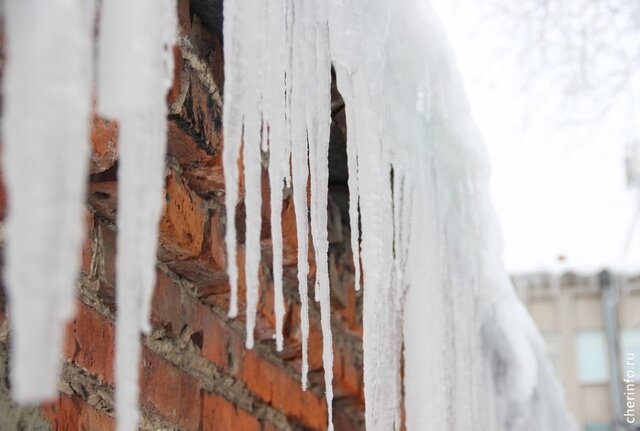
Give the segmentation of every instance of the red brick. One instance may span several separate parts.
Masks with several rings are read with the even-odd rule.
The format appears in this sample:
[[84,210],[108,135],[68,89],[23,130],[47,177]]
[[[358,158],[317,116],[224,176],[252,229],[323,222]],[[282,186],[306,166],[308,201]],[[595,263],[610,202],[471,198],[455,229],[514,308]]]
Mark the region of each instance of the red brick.
[[221,216],[219,211],[212,215],[210,222],[210,236],[211,252],[213,268],[216,270],[224,271],[226,268],[226,248],[224,234],[224,229],[222,225]]
[[174,272],[182,276],[193,283],[197,295],[205,301],[209,302],[216,303],[216,299],[229,292],[228,276],[224,270],[215,270],[212,266],[212,259],[209,247],[204,247],[203,254],[194,259],[170,261],[166,262],[169,268]]
[[[179,98],[182,84],[182,79],[183,60],[181,50],[179,46],[175,45],[173,48],[174,71],[172,85],[167,94],[167,105],[170,106],[176,102]],[[184,4],[189,2],[181,0],[177,8],[184,8]]]
[[283,242],[283,262],[284,266],[293,266],[297,264],[297,237],[296,218],[294,204],[292,198],[288,198],[283,202],[282,220]]
[[354,365],[351,358],[345,352],[334,349],[334,385],[336,390],[336,394],[340,396],[350,396],[359,399],[363,397],[363,381],[362,368]]
[[[233,365],[229,363],[229,355],[242,348],[242,341],[238,335],[219,317],[211,312],[208,312],[203,314],[203,327],[204,325],[202,353],[204,357],[222,369],[228,369],[229,365]],[[230,354],[229,349],[234,349]]]
[[114,382],[113,367],[115,327],[105,318],[92,309],[77,301],[77,311],[75,317],[67,326],[64,348],[64,356],[73,363],[93,374],[102,382],[112,386]]
[[178,0],[178,6],[177,4],[178,14],[179,32],[184,34],[188,34],[190,30],[191,24],[190,0]]
[[117,197],[117,167],[114,166],[102,172],[90,176],[88,191],[88,202],[95,210],[97,214],[115,223],[116,219]]
[[92,122],[91,135],[92,150],[90,160],[89,173],[92,174],[103,172],[113,166],[118,157],[118,149],[117,145],[118,131],[118,126],[116,122],[112,121],[108,121],[98,117],[95,117]]
[[308,353],[309,368],[312,372],[323,368],[322,352],[323,346],[323,340],[321,327],[319,322],[315,319],[310,319],[309,326]]
[[224,179],[221,155],[219,152],[207,151],[208,145],[199,145],[193,135],[185,130],[174,121],[169,121],[168,140],[168,153],[176,159],[183,171],[183,174],[189,185],[195,192],[204,195],[208,195],[218,193],[224,193]]
[[90,266],[93,254],[93,242],[94,238],[93,219],[91,212],[85,209],[85,236],[82,247],[82,269],[85,274],[88,274],[90,271]]
[[99,276],[101,281],[112,287],[115,287],[115,279],[116,275],[115,270],[115,260],[116,252],[117,234],[113,228],[104,222],[98,221],[96,224],[97,234],[99,237],[100,244],[102,247],[101,253],[102,260],[100,263]]
[[170,278],[162,272],[157,271],[157,280],[152,299],[151,316],[151,323],[154,328],[164,327],[171,335],[178,335],[185,324],[185,319],[183,315],[182,296],[179,286],[176,286]]
[[[4,182],[4,176],[1,170],[0,173],[0,220],[5,219],[7,200],[5,185]],[[1,158],[1,153],[0,156],[0,164],[2,159]],[[0,150],[1,152],[1,148],[0,146]]]
[[280,431],[274,425],[269,422],[266,422],[266,420],[263,424],[262,431]]
[[58,399],[52,403],[48,403],[42,406],[41,410],[45,419],[49,421],[53,431],[106,431],[115,429],[115,422],[114,418],[93,408],[77,397],[72,397],[65,395],[60,395]]
[[260,424],[257,419],[253,417],[246,412],[238,408],[228,401],[217,395],[205,393],[203,396],[202,411],[202,428],[205,430],[225,430],[260,431]]
[[175,367],[146,348],[143,351],[141,375],[141,381],[142,405],[157,413],[186,430],[199,430],[200,416],[200,386],[198,381]]
[[242,363],[240,378],[246,383],[247,387],[261,399],[286,415],[314,429],[326,429],[326,406],[323,400],[310,391],[302,391],[299,380],[294,378],[283,369],[260,356],[255,350],[245,352]]
[[[151,320],[153,327],[158,328],[164,328],[167,332],[167,334],[174,337],[187,335],[192,336],[196,333],[206,332],[204,316],[212,313],[206,306],[181,290],[181,286],[174,283],[172,279],[162,272],[158,271],[157,276],[157,281],[152,301]],[[200,336],[196,336],[194,342],[201,348],[202,341]]]
[[201,252],[204,236],[205,212],[201,198],[190,190],[175,171],[171,170],[167,178],[165,211],[160,222],[159,242],[163,249],[161,255],[165,258],[180,260],[198,256]]
[[220,91],[224,86],[224,66],[222,41],[217,36],[213,35],[207,30],[198,16],[194,16],[191,27],[190,40],[198,56],[207,63],[214,82]]

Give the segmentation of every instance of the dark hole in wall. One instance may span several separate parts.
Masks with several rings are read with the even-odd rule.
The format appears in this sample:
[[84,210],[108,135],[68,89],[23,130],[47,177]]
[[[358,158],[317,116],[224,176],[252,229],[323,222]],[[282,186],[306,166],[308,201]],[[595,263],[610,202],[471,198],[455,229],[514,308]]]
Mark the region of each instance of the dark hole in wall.
[[191,0],[191,9],[202,21],[205,27],[212,34],[222,40],[223,38],[222,26],[223,20],[223,0]]
[[329,189],[330,197],[340,210],[341,218],[343,224],[349,224],[349,199],[348,180],[347,139],[346,133],[347,129],[344,102],[336,87],[335,76],[332,69],[332,104],[331,102],[332,119],[330,135],[329,154]]

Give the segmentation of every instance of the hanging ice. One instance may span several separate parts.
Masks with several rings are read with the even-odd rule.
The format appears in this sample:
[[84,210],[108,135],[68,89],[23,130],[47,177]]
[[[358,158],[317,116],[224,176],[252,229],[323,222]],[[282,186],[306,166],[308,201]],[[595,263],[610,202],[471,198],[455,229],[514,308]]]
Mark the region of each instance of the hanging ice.
[[80,265],[80,249],[83,236],[85,187],[89,150],[92,68],[93,1],[84,0],[64,0],[53,2],[46,0],[7,0],[4,6],[7,63],[3,80],[3,138],[2,161],[9,201],[6,225],[6,265],[4,271],[10,310],[9,316],[12,330],[11,375],[13,396],[15,401],[33,403],[56,396],[64,324],[72,315],[74,309],[75,285]]
[[[309,229],[316,258],[315,298],[320,302],[326,392],[330,430],[332,411],[332,352],[328,266],[327,211],[331,62],[344,100],[348,125],[348,156],[352,242],[357,288],[362,264],[364,293],[364,370],[367,430],[401,430],[403,401],[407,429],[429,430],[562,431],[574,429],[537,330],[516,298],[500,260],[499,235],[488,194],[488,168],[481,139],[473,123],[451,53],[430,4],[415,0],[225,1],[225,66],[224,147],[229,275],[231,288],[229,315],[238,314],[235,215],[239,191],[238,166],[242,149],[246,219],[246,302],[247,346],[252,347],[259,287],[263,157],[268,150],[277,349],[283,346],[282,238],[281,221],[283,186],[292,184],[296,216],[303,358],[302,385],[307,387]],[[16,400],[32,403],[55,394],[63,325],[71,313],[81,237],[91,89],[92,3],[88,1],[7,0],[5,15],[8,59],[4,87],[3,165],[9,193],[6,272],[13,332],[12,379]],[[119,430],[137,428],[139,334],[149,330],[149,308],[154,280],[158,221],[162,208],[167,109],[164,98],[172,77],[172,47],[176,34],[176,0],[104,0],[100,16],[99,111],[119,121],[120,135],[117,282],[116,410]],[[399,373],[404,362],[404,382]]]
[[329,283],[327,221],[328,181],[328,157],[331,117],[331,65],[329,43],[328,2],[320,1],[315,3],[315,7],[304,11],[309,14],[308,35],[310,45],[307,49],[312,55],[306,60],[307,67],[311,66],[306,75],[315,83],[309,87],[312,91],[310,99],[311,103],[307,110],[308,125],[307,130],[309,146],[309,164],[311,172],[311,227],[316,263],[315,297],[320,303],[323,352],[324,375],[329,424],[329,430],[333,429],[332,420],[332,411],[333,391],[332,387],[333,351],[331,327],[330,288]]
[[362,226],[362,262],[365,281],[364,326],[366,421],[368,430],[399,429],[400,389],[398,367],[400,343],[404,343],[404,392],[407,429],[442,430],[488,429],[493,430],[570,430],[575,426],[565,407],[557,381],[553,376],[541,338],[514,294],[500,260],[499,237],[488,194],[488,172],[482,141],[473,124],[452,57],[438,22],[428,3],[405,0],[390,4],[383,2],[334,1],[331,18],[332,52],[339,88],[353,112],[349,127],[354,128],[358,143],[367,142],[367,148],[355,145]]
[[264,100],[264,121],[268,128],[269,156],[270,216],[272,231],[273,272],[274,292],[274,303],[276,322],[276,344],[279,351],[283,348],[283,331],[284,311],[283,284],[283,247],[281,214],[282,210],[283,188],[289,174],[290,136],[290,92],[289,82],[291,78],[290,55],[287,49],[290,38],[290,30],[286,24],[291,21],[291,3],[281,0],[272,2],[267,12],[266,26],[267,32],[267,47],[272,47],[269,54],[276,58],[272,61],[267,62],[266,75],[265,81],[267,88]]
[[[269,21],[269,28],[288,26],[291,58],[277,54],[262,60],[268,74],[284,67],[277,63],[291,61],[285,86],[277,85],[275,100],[282,102],[282,94],[290,96],[291,164],[298,233],[298,273],[302,306],[303,387],[306,383],[307,291],[307,183],[310,178],[311,229],[317,268],[315,295],[320,302],[325,340],[323,354],[330,418],[331,394],[331,351],[326,229],[328,115],[329,107],[329,50],[347,115],[351,234],[357,289],[360,281],[360,260],[364,276],[364,366],[367,430],[389,430],[402,428],[402,384],[398,365],[404,357],[404,401],[408,429],[465,430],[477,427],[494,430],[569,430],[573,426],[554,378],[539,335],[514,295],[500,260],[498,235],[488,193],[486,163],[481,140],[472,122],[452,56],[429,4],[412,0],[386,1],[330,0],[292,3],[291,19]],[[261,55],[262,45],[246,32],[229,24],[225,38],[227,80],[233,72],[236,93],[226,92],[225,108],[232,130],[226,131],[228,150],[234,159],[224,161],[232,177],[227,211],[234,213],[237,156],[244,117],[245,179],[257,174],[247,172],[247,145],[258,148],[257,138],[248,139],[247,117],[258,104],[240,93],[239,79],[247,82],[241,86],[254,92],[246,66]],[[274,256],[280,252],[279,207],[282,158],[277,121],[282,120],[282,104],[262,103],[262,119],[275,130],[269,136]],[[275,16],[267,3],[256,3],[234,17],[249,16],[264,7],[268,16]],[[225,1],[228,9],[238,7],[235,2]],[[280,277],[280,268],[274,268],[274,276]],[[248,226],[250,209],[247,197]]]
[[[282,187],[288,178],[288,158],[290,154],[298,243],[298,278],[301,303],[302,348],[303,352],[302,385],[306,389],[307,370],[308,311],[307,280],[308,216],[307,189],[309,178],[311,187],[311,230],[317,263],[316,298],[321,301],[322,329],[324,341],[323,357],[327,364],[332,363],[328,265],[327,218],[326,211],[328,180],[328,152],[330,117],[330,69],[327,3],[282,0],[274,2],[225,2],[225,119],[225,146],[223,152],[225,166],[227,226],[227,245],[231,294],[229,315],[237,314],[237,271],[235,259],[235,208],[237,201],[237,163],[242,139],[245,188],[246,227],[246,269],[247,307],[246,313],[247,347],[252,348],[258,288],[258,267],[260,260],[260,182],[261,176],[260,149],[269,148],[269,172],[276,321],[276,340],[278,349],[282,348],[282,324],[284,313],[282,293],[282,250],[281,227]],[[325,378],[330,417],[332,368],[325,366]],[[272,55],[264,55],[272,47]]]
[[138,428],[138,381],[140,354],[140,331],[150,331],[149,318],[150,304],[155,280],[158,225],[164,200],[163,190],[164,186],[166,142],[166,120],[167,110],[165,97],[173,77],[173,57],[172,48],[175,41],[177,29],[175,0],[140,0],[132,3],[126,0],[108,0],[103,2],[100,31],[99,106],[102,113],[119,121],[119,188],[117,221],[118,229],[116,267],[117,276],[116,390],[116,413],[119,430],[133,430]]

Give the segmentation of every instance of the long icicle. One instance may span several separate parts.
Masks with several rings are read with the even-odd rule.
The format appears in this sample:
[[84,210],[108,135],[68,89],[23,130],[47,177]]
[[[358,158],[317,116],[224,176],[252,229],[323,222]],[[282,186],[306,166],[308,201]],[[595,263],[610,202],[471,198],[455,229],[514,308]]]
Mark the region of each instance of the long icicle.
[[4,17],[7,63],[3,80],[3,148],[2,163],[8,198],[4,279],[6,283],[10,310],[9,317],[12,330],[11,357],[11,387],[14,400],[23,403],[33,403],[56,397],[61,349],[65,322],[73,315],[76,282],[80,265],[80,249],[83,236],[86,179],[89,153],[89,129],[91,109],[92,61],[94,2],[85,0],[35,1],[9,0],[4,2]]
[[308,300],[308,220],[307,185],[309,176],[308,167],[308,151],[306,121],[306,103],[304,91],[305,85],[305,73],[303,57],[305,48],[304,41],[304,26],[301,18],[304,14],[304,8],[309,6],[304,2],[293,3],[293,37],[292,92],[291,96],[292,146],[291,154],[293,195],[296,217],[297,242],[298,246],[297,257],[299,294],[301,303],[302,361],[302,389],[307,388],[308,363],[309,308]]
[[[103,2],[101,33],[99,104],[102,113],[119,120],[119,185],[117,221],[118,227],[116,267],[117,332],[116,337],[116,413],[118,430],[129,431],[137,429],[139,421],[138,396],[139,365],[141,353],[140,332],[150,332],[149,316],[151,296],[155,282],[158,227],[164,201],[164,186],[166,143],[166,123],[167,109],[165,95],[172,81],[173,72],[172,49],[176,37],[177,25],[175,0],[143,0],[131,4],[122,0],[112,0]],[[140,29],[139,22],[149,23]]]
[[291,74],[288,68],[286,16],[287,10],[287,0],[278,0],[273,2],[267,12],[267,29],[268,33],[267,42],[275,59],[267,64],[266,94],[265,115],[269,130],[269,179],[271,195],[270,203],[271,215],[274,297],[274,303],[276,326],[276,342],[277,350],[282,351],[284,342],[283,335],[284,315],[285,311],[283,293],[283,266],[282,210],[283,190],[286,175],[284,171],[285,164],[284,160],[287,154],[288,138],[286,131],[287,103],[286,96],[287,92],[285,78]]
[[323,339],[323,359],[329,430],[333,430],[332,413],[333,389],[332,385],[333,375],[333,351],[331,326],[330,286],[329,279],[328,256],[327,205],[328,201],[328,156],[331,120],[331,66],[329,44],[328,21],[328,11],[326,2],[317,2],[315,6],[314,14],[310,16],[309,24],[316,58],[315,65],[315,93],[312,98],[315,130],[316,134],[315,139],[310,140],[309,157],[309,163],[311,167],[311,194],[312,198],[311,213],[313,241],[317,268],[315,293],[320,302],[322,335]]
[[353,89],[345,83],[345,88],[342,89],[345,102],[345,112],[347,127],[347,152],[348,174],[349,204],[350,236],[354,268],[354,286],[356,290],[360,290],[361,282],[360,248],[359,207],[359,194],[358,171],[357,148],[358,142],[355,127],[355,118],[353,96]]
[[262,118],[262,78],[263,59],[265,55],[263,44],[265,39],[265,6],[261,0],[252,0],[245,3],[243,32],[250,33],[249,42],[256,49],[251,54],[245,53],[247,67],[243,71],[245,75],[245,86],[242,94],[244,121],[243,157],[244,167],[246,227],[245,255],[246,307],[246,348],[251,349],[254,344],[254,335],[259,289],[259,268],[261,256],[260,236],[261,232],[261,208],[262,204],[261,189],[262,167],[261,163],[262,145],[267,129]]
[[239,36],[235,31],[242,17],[239,11],[240,7],[237,2],[226,0],[224,4],[224,18],[223,25],[225,60],[225,70],[223,120],[224,137],[223,154],[225,193],[226,226],[225,239],[227,254],[227,270],[230,286],[229,317],[236,317],[238,312],[238,278],[236,232],[235,220],[239,189],[238,178],[238,161],[241,144],[242,130],[242,115],[240,111],[238,102],[241,96],[243,64],[241,60]]

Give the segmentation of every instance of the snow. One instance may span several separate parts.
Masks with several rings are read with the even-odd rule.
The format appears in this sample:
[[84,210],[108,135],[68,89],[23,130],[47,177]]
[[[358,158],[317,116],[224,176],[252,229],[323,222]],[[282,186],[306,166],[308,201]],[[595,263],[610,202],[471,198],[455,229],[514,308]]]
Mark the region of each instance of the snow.
[[66,321],[72,317],[74,310],[75,285],[80,267],[80,252],[84,229],[84,205],[89,149],[89,131],[91,104],[92,62],[93,2],[84,0],[64,0],[56,2],[11,0],[5,2],[4,18],[7,62],[3,79],[3,131],[2,164],[8,199],[4,277],[10,309],[9,315],[12,331],[11,368],[11,386],[14,399],[22,403],[34,403],[56,396],[63,332]]
[[100,31],[99,91],[98,98],[99,108],[102,113],[119,121],[118,210],[117,216],[116,297],[117,310],[115,375],[116,385],[115,401],[118,430],[133,430],[138,428],[139,417],[138,402],[139,365],[141,353],[140,332],[148,333],[151,328],[149,323],[151,299],[155,282],[158,227],[164,202],[164,192],[167,108],[165,98],[173,77],[173,47],[177,33],[176,0],[144,0],[132,4],[123,0],[111,0],[103,3]]

